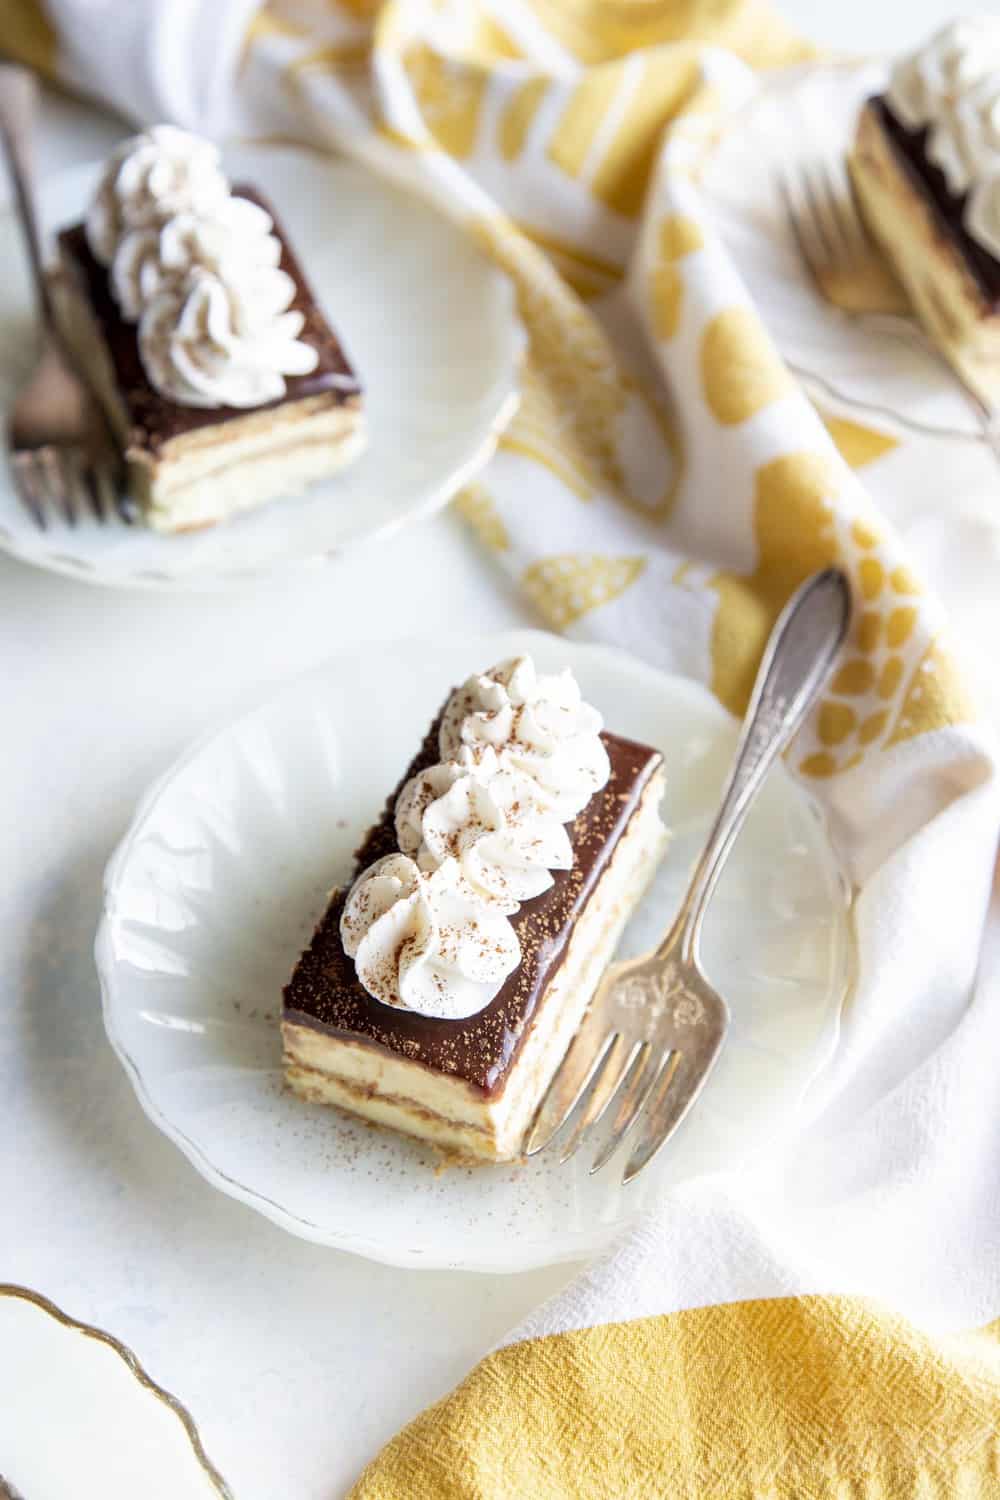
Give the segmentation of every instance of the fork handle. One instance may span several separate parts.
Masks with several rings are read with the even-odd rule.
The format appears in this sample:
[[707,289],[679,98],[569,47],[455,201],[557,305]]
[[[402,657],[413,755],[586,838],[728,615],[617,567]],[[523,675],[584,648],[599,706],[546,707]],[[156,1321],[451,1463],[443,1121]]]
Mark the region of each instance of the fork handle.
[[0,64],[0,134],[14,189],[18,215],[24,230],[31,270],[42,317],[49,327],[53,327],[53,311],[50,291],[46,275],[41,237],[31,189],[33,174],[31,139],[38,98],[38,88],[34,73],[15,64]]
[[850,590],[845,574],[832,567],[811,577],[794,595],[783,610],[766,645],[717,817],[694,871],[680,911],[658,953],[664,954],[679,943],[683,959],[697,962],[699,937],[703,918],[723,866],[753,802],[777,756],[787,747],[827,678],[848,630],[851,608]]

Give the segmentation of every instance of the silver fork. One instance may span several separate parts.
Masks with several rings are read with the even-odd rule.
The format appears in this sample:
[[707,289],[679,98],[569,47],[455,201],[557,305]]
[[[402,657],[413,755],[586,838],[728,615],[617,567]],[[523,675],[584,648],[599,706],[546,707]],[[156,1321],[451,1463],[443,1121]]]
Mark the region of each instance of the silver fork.
[[[946,371],[968,399],[979,419],[982,437],[1000,462],[1000,408],[990,403],[944,355],[912,314],[892,311],[865,305],[864,286],[871,283],[879,294],[904,304],[903,293],[888,273],[884,261],[863,220],[844,164],[818,158],[789,163],[778,172],[777,186],[789,224],[807,268],[822,295],[845,316],[873,334],[892,337],[927,354]],[[860,287],[863,293],[854,307],[845,305],[844,294]]]
[[7,420],[15,484],[19,494],[39,528],[46,529],[53,507],[73,526],[86,507],[102,522],[116,511],[128,520],[121,498],[122,474],[120,459],[100,407],[72,366],[57,330],[50,286],[45,273],[41,240],[31,192],[30,134],[38,90],[32,73],[15,65],[0,64],[0,137],[12,176],[18,214],[23,227],[42,326],[42,348],[35,370],[19,394]]
[[807,581],[786,605],[767,643],[720,808],[677,915],[663,942],[652,954],[614,964],[606,972],[577,1035],[542,1100],[525,1141],[524,1154],[531,1157],[561,1136],[560,1162],[567,1160],[586,1144],[598,1144],[596,1131],[617,1099],[617,1111],[590,1168],[591,1175],[601,1169],[641,1124],[644,1128],[624,1167],[623,1182],[631,1182],[665,1144],[697,1098],[718,1056],[729,1022],[727,1005],[702,973],[699,948],[703,919],[727,857],[772,764],[792,738],[827,677],[847,632],[851,611],[850,590],[843,572],[830,568]]

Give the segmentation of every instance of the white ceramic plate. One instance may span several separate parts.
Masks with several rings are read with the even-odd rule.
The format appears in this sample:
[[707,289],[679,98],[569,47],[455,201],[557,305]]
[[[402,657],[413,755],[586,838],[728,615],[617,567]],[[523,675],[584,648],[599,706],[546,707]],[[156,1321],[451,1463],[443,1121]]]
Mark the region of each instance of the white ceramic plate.
[[278,1026],[281,990],[333,887],[350,873],[352,852],[411,758],[448,689],[471,672],[525,649],[548,671],[569,664],[610,728],[660,747],[670,770],[665,817],[676,834],[672,850],[624,942],[632,951],[651,944],[664,931],[712,815],[736,737],[735,724],[704,689],[641,664],[624,654],[529,631],[478,639],[408,643],[340,656],[240,721],[197,746],[149,793],[109,867],[97,951],[107,1031],[150,1118],[176,1142],[208,1180],[298,1235],[393,1264],[511,1272],[596,1251],[668,1183],[751,1158],[784,1132],[806,1085],[834,1046],[851,951],[846,889],[814,805],[781,768],[773,774],[726,870],[706,923],[704,951],[708,974],[732,1006],[732,1031],[702,1100],[669,1149],[627,1190],[613,1166],[591,1179],[581,1158],[561,1168],[544,1153],[528,1165],[435,1170],[435,1158],[420,1145],[320,1106],[307,1106],[282,1088]]
[[[55,517],[43,534],[23,509],[13,489],[5,440],[0,441],[0,547],[27,562],[97,583],[121,586],[215,588],[339,552],[353,542],[383,534],[438,509],[491,453],[497,435],[514,410],[523,333],[514,313],[512,286],[456,226],[424,203],[354,164],[302,150],[261,146],[228,151],[225,164],[232,179],[255,182],[275,205],[322,305],[364,381],[369,435],[368,449],[349,469],[298,497],[278,501],[225,524],[185,536],[163,537],[139,527],[101,526],[88,517],[74,528]],[[7,406],[32,365],[33,307],[15,220],[0,214],[0,411]],[[80,219],[100,168],[87,165],[58,174],[44,183],[40,195],[42,218],[50,230]]]
[[777,190],[779,169],[811,157],[844,160],[863,100],[882,88],[887,70],[882,63],[810,65],[781,72],[731,118],[704,166],[702,184],[712,217],[785,359],[820,395],[827,394],[909,428],[934,435],[982,439],[979,418],[943,365],[929,354],[895,337],[864,329],[825,300],[816,289],[802,259]]
[[97,1497],[106,1500],[227,1500],[231,1493],[205,1453],[192,1418],[179,1402],[152,1381],[132,1353],[109,1334],[71,1319],[43,1297],[27,1288],[0,1284],[0,1495],[8,1485],[26,1500],[64,1500],[67,1496]]

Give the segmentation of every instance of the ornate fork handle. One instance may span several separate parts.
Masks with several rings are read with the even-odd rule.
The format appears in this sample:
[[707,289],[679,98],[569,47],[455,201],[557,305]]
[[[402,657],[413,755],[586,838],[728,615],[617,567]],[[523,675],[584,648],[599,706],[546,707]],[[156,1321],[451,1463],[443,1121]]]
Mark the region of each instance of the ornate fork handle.
[[720,809],[694,872],[678,917],[657,953],[664,954],[679,940],[683,960],[695,962],[703,918],[721,870],[758,790],[776,758],[790,742],[827,677],[847,632],[851,609],[850,590],[844,573],[831,568],[813,577],[793,597],[782,612],[765,651]]

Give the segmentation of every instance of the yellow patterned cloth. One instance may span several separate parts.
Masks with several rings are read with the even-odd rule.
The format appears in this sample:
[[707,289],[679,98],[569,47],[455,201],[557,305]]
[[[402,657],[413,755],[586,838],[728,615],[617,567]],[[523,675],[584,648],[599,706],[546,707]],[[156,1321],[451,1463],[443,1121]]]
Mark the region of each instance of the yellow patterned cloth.
[[[457,502],[468,523],[551,628],[615,643],[705,683],[734,713],[743,710],[762,645],[779,608],[802,579],[832,561],[849,571],[858,605],[849,650],[790,760],[823,803],[854,879],[859,965],[839,1047],[788,1157],[736,1182],[712,1179],[678,1190],[621,1246],[489,1355],[455,1392],[400,1434],[358,1480],[354,1500],[645,1497],[777,1500],[968,1500],[1000,1494],[1000,1328],[1000,1201],[1000,997],[995,948],[980,954],[1000,821],[990,739],[974,717],[939,604],[888,521],[948,450],[917,456],[886,432],[815,412],[785,368],[711,225],[697,183],[717,131],[757,86],[755,72],[809,55],[760,0],[274,0],[204,0],[202,7],[136,0],[96,30],[84,0],[8,0],[0,44],[145,120],[168,116],[196,128],[289,136],[348,152],[435,200],[511,275],[528,338],[520,407],[489,466]],[[182,77],[162,65],[167,55],[191,60]],[[972,553],[949,562],[974,573]]]

